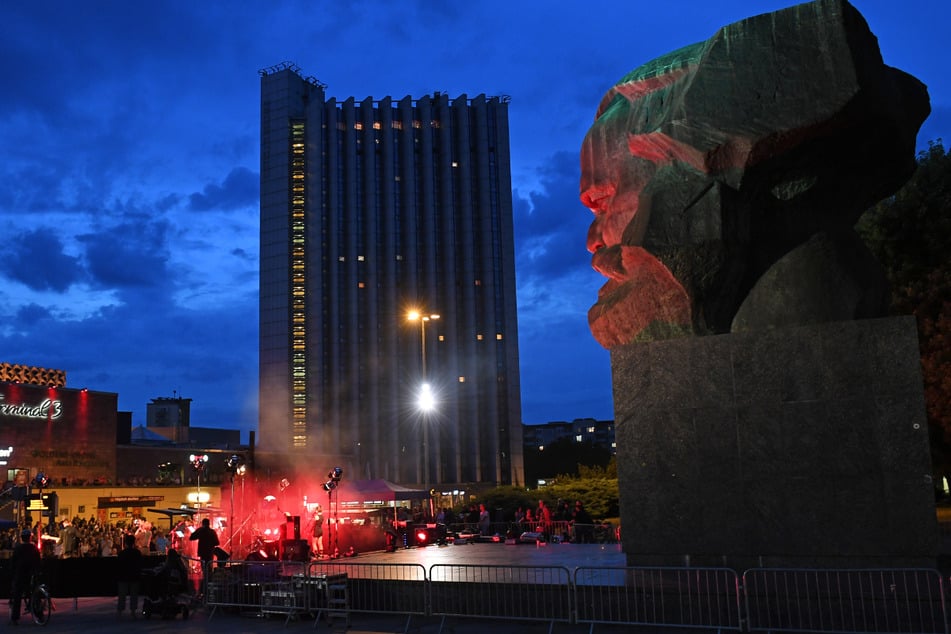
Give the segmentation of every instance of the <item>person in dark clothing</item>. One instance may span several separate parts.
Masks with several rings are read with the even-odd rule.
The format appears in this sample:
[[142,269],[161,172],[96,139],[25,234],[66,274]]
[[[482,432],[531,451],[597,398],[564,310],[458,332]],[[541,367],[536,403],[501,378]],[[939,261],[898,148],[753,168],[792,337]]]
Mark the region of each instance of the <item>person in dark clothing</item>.
[[11,568],[12,574],[10,600],[10,625],[17,625],[20,617],[22,602],[23,597],[30,592],[33,575],[39,571],[41,563],[40,552],[32,542],[32,533],[30,529],[26,528],[21,531],[20,542],[14,548],[11,559]]
[[581,543],[589,543],[593,542],[593,521],[590,515],[585,509],[582,502],[579,499],[575,504],[575,510],[573,516],[572,522],[574,530],[574,541]]
[[198,542],[197,547],[197,553],[202,563],[202,594],[204,594],[205,585],[210,578],[216,548],[219,544],[219,539],[216,532],[210,526],[210,522],[208,518],[203,518],[201,524],[201,526],[192,533],[189,539]]
[[126,605],[126,597],[130,598],[130,612],[134,620],[137,616],[140,585],[140,577],[144,561],[144,557],[136,545],[135,535],[125,535],[124,540],[124,547],[117,557],[118,566],[117,575],[118,600],[117,607],[117,616],[121,617]]

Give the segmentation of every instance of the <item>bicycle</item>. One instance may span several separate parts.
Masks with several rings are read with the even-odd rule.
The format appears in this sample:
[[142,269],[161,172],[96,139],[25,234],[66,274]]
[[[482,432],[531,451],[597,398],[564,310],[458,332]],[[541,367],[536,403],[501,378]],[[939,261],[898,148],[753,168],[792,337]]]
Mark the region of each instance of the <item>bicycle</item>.
[[34,622],[39,625],[46,625],[49,621],[51,612],[55,610],[55,606],[46,584],[39,575],[34,575],[31,581],[30,591],[29,595],[23,598],[27,612],[32,615]]

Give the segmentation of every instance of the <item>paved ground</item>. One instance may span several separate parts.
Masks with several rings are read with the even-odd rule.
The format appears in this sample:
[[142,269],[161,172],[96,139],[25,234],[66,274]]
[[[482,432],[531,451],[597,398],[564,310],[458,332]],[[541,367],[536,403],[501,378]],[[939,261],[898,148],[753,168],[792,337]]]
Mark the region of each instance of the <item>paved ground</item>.
[[[199,610],[187,619],[164,620],[155,616],[147,620],[141,617],[133,621],[127,613],[121,620],[116,617],[116,598],[56,599],[56,610],[42,632],[79,632],[95,634],[157,632],[237,634],[247,632],[327,632],[331,629],[322,621],[316,624],[310,619],[293,620],[285,624],[284,616],[274,615],[269,617],[247,616],[234,612]],[[426,568],[435,564],[481,564],[506,566],[523,565],[564,566],[570,570],[582,566],[625,566],[624,556],[617,544],[603,545],[551,544],[539,547],[532,545],[470,544],[464,545],[400,550],[394,553],[368,553],[349,559],[339,560],[366,563],[417,563]],[[522,621],[474,620],[453,619],[442,623],[440,619],[415,617],[408,621],[405,617],[354,614],[348,634],[376,634],[407,631],[419,634],[435,634],[441,630],[445,634],[483,634],[490,631],[494,634],[543,634],[549,631],[549,624]],[[551,631],[557,634],[583,634],[589,631],[588,626],[556,624]],[[23,617],[16,631],[31,630],[40,631],[40,627]],[[616,633],[629,630],[598,625],[598,634]],[[5,631],[15,631],[9,625]]]

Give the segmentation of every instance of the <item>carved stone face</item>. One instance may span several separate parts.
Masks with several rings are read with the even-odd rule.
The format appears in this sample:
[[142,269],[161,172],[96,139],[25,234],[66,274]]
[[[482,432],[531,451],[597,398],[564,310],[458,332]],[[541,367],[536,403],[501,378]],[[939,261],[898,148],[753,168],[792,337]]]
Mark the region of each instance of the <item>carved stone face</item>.
[[881,312],[879,273],[870,271],[869,256],[852,228],[866,208],[898,189],[913,171],[915,135],[929,108],[926,88],[914,78],[883,63],[875,40],[861,16],[846,2],[807,3],[726,26],[708,40],[675,51],[634,69],[606,93],[581,147],[580,201],[595,214],[585,241],[595,269],[607,278],[587,316],[592,333],[605,349],[637,341],[878,316]]
[[654,323],[677,324],[688,329],[691,322],[690,302],[684,289],[666,266],[643,246],[650,216],[649,203],[641,207],[641,194],[656,173],[658,165],[640,155],[632,130],[638,114],[624,93],[615,88],[606,97],[595,121],[585,137],[581,152],[581,202],[595,214],[587,235],[586,247],[592,255],[592,267],[609,280],[599,291],[597,303],[589,310],[589,324],[596,339],[606,348],[629,341],[631,332],[642,332]]

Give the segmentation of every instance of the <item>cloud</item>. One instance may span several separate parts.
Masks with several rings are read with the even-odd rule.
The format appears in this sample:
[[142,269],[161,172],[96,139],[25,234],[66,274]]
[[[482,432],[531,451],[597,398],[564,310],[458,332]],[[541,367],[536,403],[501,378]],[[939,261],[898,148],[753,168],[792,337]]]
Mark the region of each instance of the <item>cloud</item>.
[[164,221],[151,222],[145,221],[132,223],[127,222],[99,232],[77,236],[77,240],[85,246],[89,273],[94,286],[119,289],[128,288],[158,287],[165,285],[170,275],[166,265],[169,255],[167,240],[168,224]]
[[20,282],[32,290],[43,291],[48,290],[64,292],[72,285],[82,280],[86,276],[80,259],[65,253],[63,244],[52,229],[37,229],[5,238],[5,251],[0,257],[0,269],[7,278]]
[[221,185],[213,184],[206,185],[201,193],[194,193],[189,196],[190,208],[195,211],[204,211],[220,209],[231,209],[257,205],[259,196],[259,179],[258,174],[244,167],[236,167],[228,174]]

